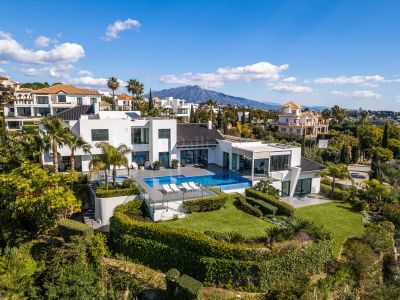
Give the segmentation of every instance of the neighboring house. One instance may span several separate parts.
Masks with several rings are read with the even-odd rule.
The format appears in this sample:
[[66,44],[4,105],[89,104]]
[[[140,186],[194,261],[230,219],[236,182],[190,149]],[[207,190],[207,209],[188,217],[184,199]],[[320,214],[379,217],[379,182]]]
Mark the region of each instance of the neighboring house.
[[115,95],[114,101],[115,109],[118,110],[127,110],[127,111],[131,110],[133,98],[129,95],[125,93],[121,93],[123,94]]
[[282,108],[282,112],[279,116],[278,125],[278,132],[281,133],[297,135],[302,135],[305,133],[306,136],[315,137],[321,133],[328,133],[329,121],[323,118],[319,112],[311,111],[302,111],[301,107],[293,102],[289,102],[284,104]]
[[18,90],[20,86],[19,82],[15,81],[10,79],[10,77],[3,75],[5,76],[0,76],[0,100],[3,96],[8,95],[12,96],[16,90]]
[[[207,124],[189,124],[177,123],[177,119],[144,118],[140,116],[140,112],[124,111],[99,111],[97,104],[91,106],[87,105],[74,107],[55,116],[65,121],[74,133],[80,136],[92,145],[92,155],[86,154],[79,149],[76,153],[76,169],[85,172],[89,171],[89,163],[93,155],[101,154],[100,150],[96,147],[96,143],[104,141],[116,146],[123,144],[127,145],[133,152],[126,155],[130,166],[134,162],[140,166],[159,160],[163,167],[170,168],[172,159],[178,159],[182,165],[207,165],[214,164],[224,169],[236,172],[249,180],[254,184],[261,179],[269,179],[276,188],[280,190],[282,196],[292,196],[319,192],[320,186],[320,177],[319,172],[324,166],[305,158],[301,157],[301,147],[278,144],[264,144],[260,141],[254,141],[224,136],[212,126],[211,121]],[[61,171],[69,170],[69,161],[70,151],[66,146],[59,149],[62,159],[60,166]],[[44,161],[48,164],[52,163],[52,153],[47,153]]]
[[101,102],[101,96],[98,92],[94,90],[78,88],[71,85],[58,84],[53,86],[36,90],[29,91],[26,89],[17,90],[15,99],[11,103],[4,105],[4,111],[7,129],[22,129],[25,122],[39,122],[43,117],[56,114],[78,105],[89,105]]
[[190,117],[191,107],[195,110],[198,108],[198,104],[192,103],[186,103],[186,100],[178,99],[176,99],[172,97],[167,97],[163,99],[156,99],[155,104],[160,108],[162,108],[171,109],[177,118],[185,122],[188,122]]

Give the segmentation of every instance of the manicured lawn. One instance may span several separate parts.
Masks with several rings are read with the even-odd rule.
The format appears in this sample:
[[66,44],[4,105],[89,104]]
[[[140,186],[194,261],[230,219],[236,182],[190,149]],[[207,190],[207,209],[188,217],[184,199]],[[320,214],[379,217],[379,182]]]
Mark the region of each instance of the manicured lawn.
[[346,239],[347,238],[361,235],[363,231],[362,215],[358,212],[353,211],[350,204],[337,201],[331,201],[333,202],[322,204],[309,206],[296,209],[296,214],[297,216],[311,221],[318,225],[321,225],[331,232],[332,236],[334,239],[334,254],[338,256],[339,255],[341,246]]
[[201,232],[207,231],[228,232],[233,231],[241,233],[244,236],[249,238],[263,236],[266,234],[265,229],[273,225],[272,224],[255,217],[237,209],[233,204],[233,200],[229,199],[226,204],[226,208],[221,208],[220,210],[216,211],[197,213],[190,214],[184,218],[162,223],[168,226],[176,228],[183,228]]

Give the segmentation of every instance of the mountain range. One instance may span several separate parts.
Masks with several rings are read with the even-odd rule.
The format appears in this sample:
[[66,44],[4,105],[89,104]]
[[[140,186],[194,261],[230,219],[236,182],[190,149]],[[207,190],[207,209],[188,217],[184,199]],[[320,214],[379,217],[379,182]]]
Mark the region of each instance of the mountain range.
[[[183,99],[188,102],[197,103],[204,102],[210,99],[214,99],[220,104],[225,105],[240,106],[244,106],[263,109],[274,110],[278,109],[283,105],[278,103],[272,102],[262,102],[241,97],[229,95],[211,90],[201,88],[200,86],[195,85],[193,86],[186,86],[174,88],[159,90],[161,91],[152,91],[152,96],[160,98],[172,97],[178,99]],[[325,108],[320,106],[316,106],[314,107],[309,107],[310,109],[315,110],[321,110]],[[149,97],[148,93],[145,97]]]

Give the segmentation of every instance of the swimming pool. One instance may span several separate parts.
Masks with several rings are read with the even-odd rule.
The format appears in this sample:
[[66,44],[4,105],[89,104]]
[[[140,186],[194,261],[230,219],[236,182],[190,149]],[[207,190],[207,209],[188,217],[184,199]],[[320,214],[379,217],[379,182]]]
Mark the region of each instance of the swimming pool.
[[174,183],[178,185],[187,182],[194,182],[201,185],[206,186],[214,186],[219,187],[222,189],[245,188],[250,186],[251,181],[242,177],[236,173],[232,172],[228,172],[228,173],[208,175],[196,176],[186,176],[182,175],[168,176],[145,178],[143,180],[148,186],[152,188],[160,188],[162,185]]

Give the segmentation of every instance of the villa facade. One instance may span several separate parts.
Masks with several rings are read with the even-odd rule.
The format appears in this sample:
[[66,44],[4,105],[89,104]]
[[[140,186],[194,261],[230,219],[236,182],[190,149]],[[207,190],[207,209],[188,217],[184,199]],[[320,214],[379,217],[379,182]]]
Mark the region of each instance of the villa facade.
[[309,111],[302,111],[301,107],[293,102],[289,102],[283,105],[281,114],[279,115],[278,126],[278,132],[286,134],[295,135],[301,135],[305,134],[306,136],[315,137],[319,134],[328,133],[329,125],[329,121],[323,118],[319,112]]
[[194,110],[194,111],[198,109],[198,104],[194,103],[187,103],[186,100],[180,99],[176,99],[172,97],[167,97],[163,99],[160,99],[156,98],[155,102],[158,107],[161,108],[171,109],[175,116],[183,121],[188,122],[190,117],[191,109],[192,106]]

